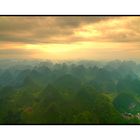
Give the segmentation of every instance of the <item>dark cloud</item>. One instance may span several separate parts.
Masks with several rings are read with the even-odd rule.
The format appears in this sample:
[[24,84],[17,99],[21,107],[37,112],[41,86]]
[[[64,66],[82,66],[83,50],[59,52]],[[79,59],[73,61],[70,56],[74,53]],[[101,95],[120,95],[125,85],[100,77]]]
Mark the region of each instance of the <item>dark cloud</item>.
[[[41,17],[33,16],[35,17],[30,16],[26,17],[25,16],[21,17],[10,17],[6,16],[8,17],[0,17],[0,41],[27,43],[32,43],[30,44],[39,43],[57,43],[62,42],[60,43],[66,42],[70,42],[68,41],[72,38],[74,30],[84,24],[94,23],[110,18],[108,17],[83,16],[57,16],[59,17],[51,16]],[[60,37],[60,42],[59,40]]]
[[26,55],[24,54],[28,55],[26,54],[31,54],[31,51],[22,49],[0,49],[0,55],[12,55],[10,54],[15,55]]
[[[112,27],[109,28],[104,25],[103,24],[107,21],[112,22],[111,20],[114,19],[123,19],[126,17],[98,16],[14,16],[10,17],[6,16],[7,17],[0,17],[0,42],[11,42],[27,44],[49,43],[70,43],[78,41],[110,41],[114,42],[133,41],[139,41],[140,33],[139,35],[140,30],[139,26],[140,21],[140,17],[136,17],[137,21],[136,19],[133,24],[133,22],[130,22],[125,26],[130,30],[125,32],[120,32],[116,31],[116,29]],[[104,26],[104,29],[98,27],[98,31],[102,32],[102,36],[89,38],[85,38],[80,36],[75,36],[74,32],[78,29],[85,25],[91,24],[94,26],[97,22],[100,26],[100,23],[103,23],[102,26]],[[115,28],[119,28],[119,26]]]
[[12,35],[14,36],[10,35],[0,34],[0,41],[3,42],[14,42],[27,43],[36,43],[34,39],[26,37],[22,37],[21,35],[21,37],[17,36]]

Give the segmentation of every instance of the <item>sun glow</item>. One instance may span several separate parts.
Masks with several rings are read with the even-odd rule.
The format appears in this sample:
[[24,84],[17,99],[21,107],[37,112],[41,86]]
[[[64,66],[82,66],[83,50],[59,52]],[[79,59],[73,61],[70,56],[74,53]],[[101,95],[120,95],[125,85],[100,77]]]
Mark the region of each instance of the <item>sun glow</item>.
[[[127,47],[124,47],[124,45],[122,49],[122,44],[120,43],[113,44],[110,42],[104,43],[106,42],[100,42],[102,43],[97,42],[93,43],[94,42],[76,42],[78,43],[68,44],[49,44],[31,45],[29,44],[24,47],[26,50],[34,52],[31,56],[33,58],[50,59],[55,59],[59,60],[68,59],[82,59],[80,58],[87,59],[101,59],[103,54],[107,59],[111,57],[113,58],[117,56],[115,55],[120,52],[120,57],[123,57],[123,54],[125,57],[125,51],[128,51],[132,49],[131,46],[132,45],[126,44]],[[113,45],[113,48],[112,46]]]

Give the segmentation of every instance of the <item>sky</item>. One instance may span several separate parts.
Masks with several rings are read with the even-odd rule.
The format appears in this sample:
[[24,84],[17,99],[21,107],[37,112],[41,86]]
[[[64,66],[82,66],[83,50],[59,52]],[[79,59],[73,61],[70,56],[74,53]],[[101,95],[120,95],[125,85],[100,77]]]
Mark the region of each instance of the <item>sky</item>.
[[126,60],[140,60],[140,16],[0,16],[0,59],[39,59],[62,60],[113,60],[117,59]]

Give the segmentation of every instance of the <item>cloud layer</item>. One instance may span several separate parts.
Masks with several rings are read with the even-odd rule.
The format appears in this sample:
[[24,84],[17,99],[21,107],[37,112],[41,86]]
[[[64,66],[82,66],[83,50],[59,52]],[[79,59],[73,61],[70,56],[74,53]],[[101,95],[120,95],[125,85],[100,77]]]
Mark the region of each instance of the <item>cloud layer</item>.
[[[140,51],[140,16],[0,16],[0,58],[12,57],[20,56],[25,57],[30,57],[34,56],[38,58],[42,57],[47,58],[57,58],[55,59],[65,58],[72,59],[72,57],[80,59],[85,58],[94,58],[96,55],[96,58],[106,58],[110,56],[110,58],[115,56],[122,55],[122,57],[137,56],[137,58]],[[123,55],[126,50],[129,52]]]
[[[16,17],[12,16],[14,17],[0,17],[0,41],[3,42],[12,42],[29,43],[33,44],[40,43],[57,43],[72,42],[86,40],[86,38],[84,38],[75,34],[76,31],[87,25],[101,24],[105,22],[113,19],[115,17],[89,16],[62,16],[54,17],[56,16],[42,17],[34,17],[30,16],[26,17]],[[118,19],[120,18],[119,16]]]

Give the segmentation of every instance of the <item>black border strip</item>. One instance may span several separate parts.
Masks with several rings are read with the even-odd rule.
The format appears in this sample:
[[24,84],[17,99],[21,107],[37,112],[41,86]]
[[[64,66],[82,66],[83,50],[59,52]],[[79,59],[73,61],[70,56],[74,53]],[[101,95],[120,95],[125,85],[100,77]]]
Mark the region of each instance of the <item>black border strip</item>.
[[110,15],[112,14],[108,15],[85,15],[81,14],[81,15],[80,14],[74,15],[69,14],[71,15],[38,15],[34,14],[36,15],[31,14],[27,15],[26,14],[24,15],[25,14],[21,15],[17,15],[19,14],[15,15],[17,14],[13,15],[8,14],[4,15],[5,14],[1,15],[0,16],[22,16],[20,17],[25,16],[42,16],[40,17],[48,16],[59,16],[57,17],[64,16],[68,16],[66,17],[71,16],[104,16],[106,17],[111,16],[115,17],[113,16],[121,16],[119,17],[124,16],[131,17],[129,16],[133,17],[136,16],[140,16],[140,15],[124,15],[126,14],[122,15],[112,15],[114,14]]

